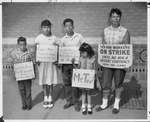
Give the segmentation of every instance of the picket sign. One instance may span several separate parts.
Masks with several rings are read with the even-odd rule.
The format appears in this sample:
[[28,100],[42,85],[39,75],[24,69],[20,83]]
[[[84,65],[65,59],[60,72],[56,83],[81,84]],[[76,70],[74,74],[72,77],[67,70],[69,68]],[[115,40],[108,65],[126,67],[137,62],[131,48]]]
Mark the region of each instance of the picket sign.
[[75,63],[78,64],[79,60],[80,52],[79,51],[79,47],[59,47],[59,61],[58,59],[59,64],[71,64],[72,57],[73,58],[75,58]]
[[124,69],[125,68],[130,68],[128,67],[132,66],[133,60],[133,46],[131,44],[114,45],[103,44],[99,44],[98,49],[98,62],[101,66],[111,68],[120,68]]
[[14,64],[14,71],[16,79],[16,81],[24,80],[29,79],[35,78],[34,70],[33,66],[33,62],[27,62],[23,63],[20,63]]
[[36,61],[50,62],[54,62],[57,61],[57,49],[58,47],[57,46],[47,45],[37,45],[36,57]]
[[88,88],[93,89],[94,87],[95,74],[95,70],[81,69],[73,69],[72,83],[72,87],[73,87]]

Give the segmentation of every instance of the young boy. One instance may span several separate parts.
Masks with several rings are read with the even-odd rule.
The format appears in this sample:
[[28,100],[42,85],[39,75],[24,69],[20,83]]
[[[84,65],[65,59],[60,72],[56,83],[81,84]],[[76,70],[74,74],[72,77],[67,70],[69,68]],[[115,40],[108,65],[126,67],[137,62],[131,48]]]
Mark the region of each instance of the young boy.
[[[19,37],[17,41],[17,43],[19,47],[19,48],[11,53],[11,56],[14,62],[14,64],[28,62],[33,61],[34,65],[35,63],[32,53],[27,49],[27,45],[26,38],[22,37]],[[20,80],[16,82],[18,82],[18,86],[21,97],[22,103],[22,110],[31,110],[32,106],[31,90],[32,80],[33,79],[28,79],[26,80]]]

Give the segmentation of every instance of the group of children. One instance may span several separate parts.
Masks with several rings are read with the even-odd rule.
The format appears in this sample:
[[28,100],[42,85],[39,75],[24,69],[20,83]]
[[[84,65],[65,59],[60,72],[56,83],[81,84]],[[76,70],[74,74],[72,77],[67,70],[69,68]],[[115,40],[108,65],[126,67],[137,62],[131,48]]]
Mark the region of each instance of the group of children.
[[[91,69],[96,71],[95,75],[96,75],[97,78],[97,66],[98,68],[97,58],[94,51],[90,45],[84,42],[82,35],[77,33],[74,33],[73,28],[74,30],[74,25],[73,20],[68,18],[64,20],[63,24],[66,31],[66,35],[64,36],[60,42],[58,42],[56,36],[52,35],[51,31],[51,27],[52,23],[48,20],[45,20],[41,22],[41,27],[42,33],[36,37],[35,41],[36,45],[46,45],[69,46],[79,46],[80,56],[79,60],[79,64],[74,64],[75,60],[73,59],[71,60],[72,64],[63,64],[62,67],[62,77],[65,90],[65,93],[67,104],[65,104],[63,108],[65,109],[70,107],[70,106],[74,105],[76,111],[80,111],[79,98],[79,90],[82,91],[82,112],[85,116],[88,112],[88,114],[92,114],[91,91],[91,89],[84,88],[80,89],[78,88],[74,88],[71,86],[71,82],[72,72],[73,68],[84,69]],[[39,85],[42,85],[43,89],[44,96],[43,105],[44,108],[52,108],[54,105],[52,96],[53,90],[53,85],[58,83],[58,76],[57,72],[59,63],[49,62],[43,62],[39,61],[35,62],[35,58],[33,56],[29,51],[27,48],[27,43],[26,38],[22,37],[19,37],[17,41],[19,47],[18,51],[12,54],[12,58],[14,59],[14,63],[21,63],[25,62],[32,61],[34,65],[37,65],[39,73]],[[117,75],[115,76],[120,77],[122,82],[124,78],[125,74],[125,70],[118,70],[112,69],[110,70],[114,70],[109,72],[110,68],[104,68],[103,78],[104,77],[102,84],[102,89],[104,90],[103,94],[104,98],[102,100],[102,105],[97,108],[96,107],[96,111],[100,111],[106,109],[108,106],[108,102],[109,90],[111,86],[107,87],[105,81],[108,82],[108,78],[109,78],[110,82],[111,82],[113,76],[113,72],[120,74],[120,72],[122,73],[123,77],[118,76]],[[22,101],[22,110],[26,110],[25,109],[29,110],[32,108],[31,87],[31,79],[30,79],[22,81],[18,81],[18,85]],[[108,32],[112,31],[113,28],[118,28],[119,26],[119,30],[122,31],[121,35],[124,35],[123,36],[118,38],[123,38],[123,37],[126,33],[126,29],[125,32],[123,27],[119,24],[121,16],[120,11],[119,9],[113,9],[110,13],[110,17],[112,24],[110,30],[105,30],[104,33],[103,41],[105,44],[110,43],[106,41],[108,37],[109,42],[111,39],[107,36]],[[115,104],[113,111],[114,114],[118,113],[120,109],[119,109],[120,94],[122,90],[122,84],[121,82],[121,86],[118,87],[116,91],[117,95],[119,95],[116,99]],[[97,81],[97,82],[97,86],[99,89],[100,85],[99,81]],[[111,77],[112,78],[107,77],[110,75],[109,73],[111,73]],[[86,98],[88,102],[86,105]],[[116,27],[114,26],[117,25]]]

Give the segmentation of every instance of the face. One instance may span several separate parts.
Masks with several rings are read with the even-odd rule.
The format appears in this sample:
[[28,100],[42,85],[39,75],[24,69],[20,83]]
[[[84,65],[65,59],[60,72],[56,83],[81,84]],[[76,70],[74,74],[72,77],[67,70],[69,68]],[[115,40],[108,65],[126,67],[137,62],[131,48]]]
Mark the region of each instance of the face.
[[120,24],[121,17],[117,14],[116,13],[112,13],[110,18],[111,24],[115,26],[119,26]]
[[43,26],[42,29],[43,34],[49,36],[51,33],[51,26]]
[[72,34],[73,33],[73,29],[74,27],[71,22],[66,22],[65,25],[65,29],[67,34]]
[[27,48],[26,47],[27,43],[26,45],[26,42],[22,41],[20,41],[18,45],[19,45],[20,50],[23,52],[25,52]]
[[85,58],[89,57],[88,56],[87,52],[81,52],[81,57]]

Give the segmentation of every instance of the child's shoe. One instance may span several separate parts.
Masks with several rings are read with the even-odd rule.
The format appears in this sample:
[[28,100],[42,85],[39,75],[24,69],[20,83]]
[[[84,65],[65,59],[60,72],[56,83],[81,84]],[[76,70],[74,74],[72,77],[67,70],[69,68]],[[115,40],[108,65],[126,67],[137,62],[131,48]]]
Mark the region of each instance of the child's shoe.
[[27,109],[27,105],[23,105],[22,108],[22,110],[26,110]]
[[48,107],[48,101],[44,101],[43,104],[43,106],[46,110]]
[[32,106],[27,106],[27,109],[28,111],[32,109]]
[[88,104],[87,109],[89,115],[92,115],[93,112],[92,111],[91,106],[92,105]]
[[86,105],[84,104],[82,104],[82,114],[85,115],[87,114]]
[[52,101],[52,97],[50,96],[49,95],[48,102],[48,108],[52,108],[54,105]]

